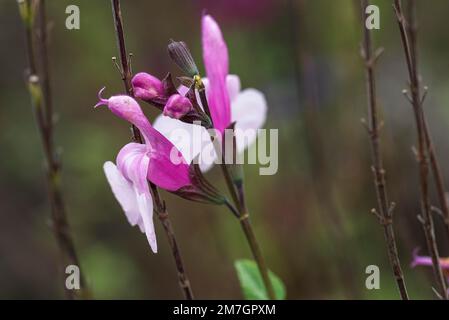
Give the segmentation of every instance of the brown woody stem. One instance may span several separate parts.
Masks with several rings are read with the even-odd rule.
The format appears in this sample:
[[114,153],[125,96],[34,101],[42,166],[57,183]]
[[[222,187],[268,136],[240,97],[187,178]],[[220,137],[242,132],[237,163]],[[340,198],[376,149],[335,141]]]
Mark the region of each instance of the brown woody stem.
[[[76,290],[70,289],[64,286],[66,295],[68,299],[84,298],[88,298],[90,294],[84,279],[79,260],[70,231],[63,194],[61,186],[61,167],[58,155],[55,151],[53,128],[53,114],[48,57],[47,42],[47,24],[45,8],[45,0],[26,0],[24,4],[29,8],[28,15],[37,15],[33,10],[38,10],[39,17],[37,27],[39,29],[35,30],[36,19],[31,19],[32,23],[23,22],[25,27],[28,58],[27,83],[29,87],[32,103],[36,116],[36,120],[44,151],[47,171],[48,196],[50,201],[51,209],[51,225],[60,251],[62,280],[65,286],[66,276],[64,272],[68,265],[76,265],[80,270],[80,290]],[[38,47],[36,41],[38,36],[40,41]]]
[[399,257],[396,243],[392,217],[393,213],[393,208],[390,204],[388,198],[385,175],[385,171],[383,164],[380,143],[379,128],[380,124],[376,93],[375,63],[378,57],[374,53],[371,36],[371,32],[365,26],[366,15],[365,9],[370,3],[366,0],[361,0],[362,15],[363,41],[363,56],[365,63],[366,85],[368,100],[368,108],[369,120],[368,127],[372,152],[372,167],[379,211],[378,215],[379,221],[383,227],[387,248],[388,256],[401,298],[405,301],[409,299]]
[[[167,237],[175,263],[178,274],[179,285],[184,295],[185,299],[190,300],[194,299],[193,293],[185,269],[181,254],[169,216],[166,206],[159,193],[157,186],[150,182],[150,185],[155,205],[154,210],[160,221],[163,227]],[[117,44],[119,50],[122,70],[121,71],[125,88],[128,95],[133,96],[133,92],[131,84],[131,72],[128,61],[128,56],[126,48],[124,32],[120,4],[120,0],[111,0],[114,21],[116,30]],[[134,125],[132,128],[133,136],[133,140],[139,143],[144,143],[140,132]]]
[[[439,253],[435,235],[433,216],[430,208],[428,184],[429,166],[429,157],[432,158],[433,150],[422,105],[423,100],[420,91],[420,87],[417,63],[417,31],[415,19],[415,8],[416,4],[414,0],[409,0],[410,10],[409,21],[407,22],[403,12],[400,0],[394,0],[394,8],[399,28],[409,76],[409,83],[411,95],[411,100],[415,117],[418,140],[417,158],[419,163],[419,167],[421,202],[421,215],[419,215],[419,219],[422,224],[426,240],[428,250],[430,254],[432,261],[435,278],[438,288],[439,295],[445,299],[447,299],[446,283],[439,260]],[[433,155],[434,160],[436,160],[435,155]]]

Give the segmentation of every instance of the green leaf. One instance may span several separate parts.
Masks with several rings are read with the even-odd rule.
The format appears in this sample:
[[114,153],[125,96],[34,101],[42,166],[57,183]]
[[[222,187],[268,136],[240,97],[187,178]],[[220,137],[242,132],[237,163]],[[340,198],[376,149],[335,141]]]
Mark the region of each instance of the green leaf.
[[[236,269],[239,280],[245,299],[250,300],[267,300],[269,299],[260,273],[257,265],[254,260],[242,259],[236,261],[234,265]],[[284,285],[280,278],[273,273],[274,272],[269,271],[269,277],[272,283],[276,299],[281,300],[285,299],[286,295],[286,290]]]

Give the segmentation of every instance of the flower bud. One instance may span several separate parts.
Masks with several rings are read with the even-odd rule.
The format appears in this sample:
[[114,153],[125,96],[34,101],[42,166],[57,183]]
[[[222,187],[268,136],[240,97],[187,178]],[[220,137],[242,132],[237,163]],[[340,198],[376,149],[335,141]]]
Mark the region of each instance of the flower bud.
[[132,123],[135,125],[141,119],[145,117],[140,106],[135,99],[129,96],[125,95],[120,95],[112,96],[108,99],[101,98],[101,95],[105,88],[103,88],[98,92],[98,97],[99,101],[94,107],[96,108],[100,106],[105,105],[109,108],[111,112],[115,114],[115,115]]
[[168,46],[168,51],[169,55],[174,62],[189,76],[193,78],[194,76],[199,74],[199,71],[186,44],[182,41],[178,42],[171,40]]
[[168,116],[172,118],[179,119],[181,118],[188,113],[193,109],[193,106],[189,99],[179,94],[175,94],[171,96],[170,96],[164,108],[163,113],[166,116]]
[[151,100],[164,95],[163,85],[162,81],[151,75],[144,72],[142,72],[135,75],[132,80],[132,84],[134,93],[134,96],[143,100]]

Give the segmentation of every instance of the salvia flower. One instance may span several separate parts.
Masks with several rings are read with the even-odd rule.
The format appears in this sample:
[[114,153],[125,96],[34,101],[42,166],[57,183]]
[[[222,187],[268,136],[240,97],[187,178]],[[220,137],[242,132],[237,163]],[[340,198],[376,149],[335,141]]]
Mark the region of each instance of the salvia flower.
[[155,98],[159,98],[164,96],[163,84],[161,80],[145,72],[141,72],[137,74],[132,78],[132,83],[134,94],[134,96],[143,100],[154,100]]
[[[418,266],[433,266],[432,258],[428,256],[421,256],[417,253],[419,253],[419,248],[416,248],[413,252],[413,259],[411,263],[411,267],[414,268]],[[449,279],[449,258],[440,258],[439,262],[445,276]]]
[[107,161],[103,167],[106,176],[114,195],[124,211],[129,223],[133,226],[138,225],[141,231],[145,233],[153,253],[157,253],[157,244],[153,221],[153,206],[152,197],[146,180],[148,168],[149,157],[145,154],[144,150],[138,150],[143,152],[137,152],[137,145],[144,148],[146,146],[133,143],[129,143],[119,153],[117,161],[117,167],[112,161]]
[[162,111],[164,115],[188,123],[198,122],[203,126],[211,128],[211,121],[198,104],[195,95],[193,85],[191,91],[181,85],[180,92],[174,85],[170,72],[162,81],[153,76],[145,72],[141,72],[132,77],[132,84],[134,92],[134,96],[146,102]]
[[[130,143],[122,148],[117,156],[116,165],[109,161],[104,164],[104,170],[108,181],[115,196],[126,215],[130,224],[134,226],[138,225],[142,231],[146,233],[148,241],[153,252],[157,252],[157,247],[152,216],[153,216],[153,203],[147,180],[149,180],[158,186],[169,191],[175,191],[191,185],[189,168],[182,156],[171,143],[153,128],[134,99],[125,95],[113,96],[108,99],[102,99],[99,92],[99,101],[96,106],[105,105],[116,115],[134,124],[143,133],[146,144]],[[179,163],[174,163],[170,158],[174,151]]]
[[203,178],[194,165],[189,165],[179,150],[166,138],[153,127],[143,113],[138,103],[131,97],[124,95],[111,96],[108,100],[101,97],[104,87],[99,93],[99,101],[94,107],[106,105],[112,113],[136,126],[142,134],[145,140],[145,144],[129,143],[120,150],[115,164],[109,161],[105,163],[104,170],[109,183],[116,198],[122,207],[131,225],[138,225],[146,234],[152,249],[155,253],[157,249],[152,218],[153,207],[151,194],[148,185],[148,180],[163,189],[176,194],[190,200],[220,204],[224,203],[224,198],[209,184]]
[[136,126],[142,134],[145,140],[145,149],[138,144],[132,144],[136,147],[132,150],[136,153],[145,153],[150,158],[147,175],[149,180],[159,187],[169,191],[176,191],[191,184],[189,173],[189,166],[182,155],[175,146],[152,126],[149,121],[143,113],[138,103],[131,97],[124,95],[119,95],[104,99],[99,96],[100,102],[95,106],[106,105],[116,115]]
[[187,98],[179,94],[173,94],[168,100],[165,106],[163,111],[163,115],[170,117],[170,118],[179,119],[181,118],[190,112],[193,108],[191,101]]
[[[229,65],[228,50],[221,31],[215,20],[209,14],[202,17],[202,36],[203,58],[207,77],[202,79],[206,89],[206,93],[214,128],[221,134],[235,122],[237,151],[242,152],[257,139],[257,129],[262,127],[266,119],[267,105],[264,95],[256,89],[246,89],[242,91],[239,76],[229,74]],[[212,149],[207,143],[195,141],[193,137],[193,125],[182,123],[161,114],[154,122],[154,127],[174,143],[179,150],[189,150],[185,153],[193,154],[193,150],[197,150],[200,143],[199,150]],[[180,127],[191,135],[190,139],[180,139],[172,133]],[[203,171],[209,170],[215,161],[214,157],[208,157],[208,162],[200,164]],[[246,132],[244,139],[238,135]]]

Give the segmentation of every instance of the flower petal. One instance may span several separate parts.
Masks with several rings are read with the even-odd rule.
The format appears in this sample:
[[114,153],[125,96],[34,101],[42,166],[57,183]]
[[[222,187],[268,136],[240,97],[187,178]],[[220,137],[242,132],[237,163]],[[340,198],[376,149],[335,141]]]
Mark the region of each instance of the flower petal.
[[145,232],[147,238],[151,248],[156,254],[157,250],[157,245],[153,222],[153,206],[152,197],[148,186],[147,175],[149,171],[150,159],[147,153],[146,146],[138,143],[129,143],[121,149],[117,157],[118,169],[124,180],[130,184],[134,196],[135,206],[138,210],[139,216],[134,220],[134,224],[138,224],[140,229]]
[[201,126],[186,123],[161,115],[156,118],[154,122],[154,128],[164,135],[181,153],[189,165],[195,157],[201,154],[199,161],[200,169],[204,172],[210,169],[216,160],[217,156],[212,143],[210,139],[209,134],[205,128]]
[[108,160],[103,166],[104,171],[109,184],[115,197],[121,206],[130,224],[134,226],[139,223],[140,218],[140,214],[138,205],[134,190],[131,182],[126,179],[117,168],[115,164]]
[[131,180],[129,173],[131,169],[131,165],[134,164],[135,159],[141,157],[146,154],[147,148],[144,144],[134,143],[128,143],[120,150],[117,156],[116,162],[119,171],[123,173],[124,177]]
[[178,93],[183,96],[187,95],[186,94],[189,90],[189,88],[183,85],[180,85],[177,89]]
[[215,128],[223,133],[225,128],[230,124],[231,116],[230,101],[226,85],[226,77],[229,69],[228,52],[227,47],[219,27],[215,20],[209,14],[202,17],[202,36],[203,58],[207,75],[209,82],[209,88],[207,94],[208,102]]
[[[413,268],[417,266],[431,266],[433,265],[432,258],[429,256],[421,256],[417,253],[419,253],[419,248],[415,248],[413,251],[413,259],[411,263],[411,267]],[[439,263],[442,269],[444,270],[448,270],[449,268],[449,258],[439,258]]]
[[[143,223],[143,227],[148,241],[153,252],[157,254],[157,244],[154,225],[153,218],[153,203],[152,198],[150,193],[143,193],[137,195],[137,201],[139,209],[140,210]],[[142,226],[139,225],[141,229],[142,231]]]
[[[266,99],[262,93],[255,89],[245,89],[237,95],[232,104],[232,122],[236,121],[236,127],[235,125],[237,140],[237,145],[239,152],[241,152],[252,144],[257,139],[257,129],[260,129],[264,124],[266,119],[267,107]],[[239,137],[239,131],[246,133],[244,138],[240,133]]]
[[153,203],[147,180],[147,175],[149,171],[150,159],[145,152],[133,157],[128,157],[130,164],[131,165],[127,166],[128,170],[127,175],[132,182],[140,214],[147,239],[153,252],[157,253],[157,246],[153,220]]
[[[232,74],[226,76],[226,86],[231,103],[232,105],[232,102],[237,96],[241,89],[241,84],[239,76]],[[209,85],[209,80],[206,76],[202,80],[202,81],[205,87],[206,93],[206,95],[208,95],[210,84]],[[178,88],[178,92],[183,95],[187,94],[188,88],[182,85]],[[198,93],[196,93],[198,103],[203,110],[205,110],[204,109],[200,100]],[[232,111],[232,106],[231,109]]]
[[231,103],[231,112],[232,110],[232,103],[238,95],[240,92],[241,88],[241,84],[239,76],[231,74],[226,76],[226,83],[229,96]]
[[176,191],[185,186],[191,185],[189,170],[189,166],[180,151],[163,135],[150,124],[148,120],[144,121],[141,121],[139,128],[144,136],[146,143],[146,151],[151,159],[149,163],[147,178],[157,186],[168,191]]

